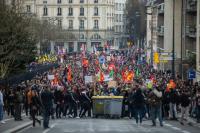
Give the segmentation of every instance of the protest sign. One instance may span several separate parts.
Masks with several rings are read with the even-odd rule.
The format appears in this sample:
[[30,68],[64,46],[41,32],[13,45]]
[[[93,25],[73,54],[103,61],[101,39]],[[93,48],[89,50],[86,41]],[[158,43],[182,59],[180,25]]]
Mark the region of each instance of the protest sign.
[[117,87],[117,82],[115,81],[109,81],[108,84],[108,88],[110,88],[115,87],[113,88]]

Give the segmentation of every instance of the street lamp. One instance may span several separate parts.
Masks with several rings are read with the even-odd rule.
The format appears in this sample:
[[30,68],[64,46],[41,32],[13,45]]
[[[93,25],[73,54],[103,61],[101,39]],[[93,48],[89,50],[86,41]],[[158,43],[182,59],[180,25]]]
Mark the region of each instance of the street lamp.
[[175,30],[175,0],[173,0],[173,36],[172,49],[172,79],[175,79],[175,43],[174,45],[175,41],[175,37],[174,39],[175,32],[174,34]]
[[150,58],[151,61],[150,63],[152,67],[153,65],[153,12],[155,7],[151,5],[152,6],[146,6],[147,8],[150,7],[151,9],[151,13],[147,13],[146,11],[146,15],[151,15],[151,28],[150,26],[151,30],[151,42],[150,40],[151,43],[150,44],[151,48],[150,46],[151,52],[151,60]]

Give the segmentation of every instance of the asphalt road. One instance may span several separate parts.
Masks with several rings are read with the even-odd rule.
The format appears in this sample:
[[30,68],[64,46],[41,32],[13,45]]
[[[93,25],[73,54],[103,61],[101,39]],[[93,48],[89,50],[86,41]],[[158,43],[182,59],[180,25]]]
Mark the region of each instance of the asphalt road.
[[164,127],[160,127],[158,123],[157,125],[159,126],[153,127],[151,125],[151,121],[144,121],[142,125],[140,126],[136,125],[135,120],[123,119],[118,120],[118,119],[68,119],[63,119],[59,120],[51,120],[50,125],[50,129],[45,130],[40,126],[33,127],[29,127],[20,132],[23,133],[199,133],[200,127],[196,126],[182,125],[180,125],[180,123],[176,121],[165,121],[164,123]]

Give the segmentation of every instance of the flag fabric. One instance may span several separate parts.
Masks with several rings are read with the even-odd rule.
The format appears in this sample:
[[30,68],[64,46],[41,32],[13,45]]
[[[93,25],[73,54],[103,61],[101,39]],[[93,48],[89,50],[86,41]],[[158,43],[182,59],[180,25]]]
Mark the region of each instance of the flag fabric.
[[109,77],[113,78],[114,76],[114,70],[111,70],[109,74]]
[[137,78],[140,74],[139,69],[137,67],[136,74],[136,76]]
[[102,71],[100,73],[100,82],[103,82],[104,80],[104,75]]
[[72,80],[72,71],[70,66],[68,69],[67,78],[68,82],[71,82]]

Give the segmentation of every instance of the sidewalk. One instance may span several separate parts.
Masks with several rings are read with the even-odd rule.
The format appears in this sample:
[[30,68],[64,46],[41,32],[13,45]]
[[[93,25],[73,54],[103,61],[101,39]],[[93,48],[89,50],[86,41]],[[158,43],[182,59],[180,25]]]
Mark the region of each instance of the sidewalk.
[[0,124],[0,132],[3,133],[9,133],[16,132],[24,128],[26,128],[26,127],[31,125],[32,123],[33,122],[29,119],[30,118],[24,115],[26,114],[22,114],[22,117],[23,121],[15,121],[13,117],[10,117],[5,114],[4,119],[4,121],[7,123],[3,124]]

